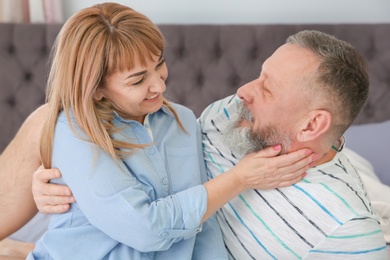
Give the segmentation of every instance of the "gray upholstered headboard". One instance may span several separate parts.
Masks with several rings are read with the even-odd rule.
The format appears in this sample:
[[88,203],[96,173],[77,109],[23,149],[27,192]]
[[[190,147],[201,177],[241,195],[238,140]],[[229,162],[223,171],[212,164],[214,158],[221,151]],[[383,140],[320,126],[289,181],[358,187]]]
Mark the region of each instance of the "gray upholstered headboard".
[[[238,87],[258,76],[261,64],[276,48],[283,44],[288,36],[303,29],[315,29],[332,34],[353,44],[365,57],[368,63],[370,72],[371,91],[367,105],[359,116],[355,124],[366,124],[390,120],[390,24],[327,24],[323,25],[159,25],[166,39],[167,45],[164,55],[169,69],[166,97],[172,101],[183,104],[194,110],[197,116],[211,102],[235,92]],[[0,116],[1,120],[0,135],[0,152],[4,149],[28,114],[44,102],[45,83],[49,53],[52,45],[61,25],[29,24],[0,24]],[[381,137],[390,148],[390,134]],[[390,174],[386,173],[387,183],[390,184]],[[367,138],[376,134],[367,132]],[[390,160],[385,160],[387,169]],[[352,136],[351,145],[355,142]]]

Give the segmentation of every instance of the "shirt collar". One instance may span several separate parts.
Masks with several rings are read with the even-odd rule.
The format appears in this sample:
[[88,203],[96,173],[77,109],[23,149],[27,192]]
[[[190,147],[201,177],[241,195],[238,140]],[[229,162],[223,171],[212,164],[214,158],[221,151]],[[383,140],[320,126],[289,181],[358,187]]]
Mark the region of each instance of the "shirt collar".
[[[167,115],[173,116],[173,114],[171,110],[165,105],[163,105],[159,110],[153,113],[148,114],[147,116],[149,116],[155,114],[163,113]],[[121,116],[115,111],[113,111],[114,115],[114,118],[122,122],[136,122],[140,123],[138,121],[127,119],[125,119]]]

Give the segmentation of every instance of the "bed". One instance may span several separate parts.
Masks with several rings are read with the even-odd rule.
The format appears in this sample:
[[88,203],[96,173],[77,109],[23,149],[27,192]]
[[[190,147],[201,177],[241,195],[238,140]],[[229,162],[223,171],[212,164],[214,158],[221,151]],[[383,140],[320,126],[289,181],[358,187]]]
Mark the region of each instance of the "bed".
[[[383,228],[387,233],[388,243],[390,239],[390,173],[390,24],[277,24],[255,25],[164,25],[158,25],[166,38],[167,46],[164,54],[169,70],[166,97],[170,100],[184,105],[192,109],[198,117],[203,109],[211,102],[234,93],[239,86],[257,77],[262,62],[293,33],[305,29],[315,29],[332,34],[353,44],[366,58],[369,69],[371,87],[368,102],[353,125],[346,134],[346,145],[350,158],[356,162],[356,166],[362,175],[375,208],[380,214]],[[46,80],[50,50],[62,24],[9,24],[0,24],[0,117],[2,121],[0,129],[0,153],[6,147],[26,117],[36,108],[44,102]]]

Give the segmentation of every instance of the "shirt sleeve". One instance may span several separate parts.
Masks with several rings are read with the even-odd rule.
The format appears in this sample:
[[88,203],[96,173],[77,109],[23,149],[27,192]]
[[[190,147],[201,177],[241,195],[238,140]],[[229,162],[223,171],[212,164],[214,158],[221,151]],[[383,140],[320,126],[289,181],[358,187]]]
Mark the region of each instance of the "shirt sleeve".
[[221,231],[215,214],[205,222],[203,223],[203,227],[201,232],[197,234],[194,250],[193,254],[192,259],[196,260],[211,259],[228,259],[227,252],[223,240]]
[[62,174],[63,182],[70,187],[77,201],[72,207],[72,211],[81,211],[92,225],[116,240],[143,252],[165,250],[178,241],[195,236],[200,230],[200,222],[207,205],[207,194],[203,185],[198,185],[170,196],[152,201],[147,184],[140,183],[137,179],[121,160],[114,160],[95,145],[75,135],[67,122],[59,120],[56,127],[54,141],[52,167],[59,168]]
[[387,251],[386,243],[384,239],[383,234],[380,229],[377,220],[371,218],[362,217],[358,218],[352,219],[342,225],[330,234],[314,247],[309,252],[303,259],[359,259],[363,260],[370,259],[389,259]]
[[[223,240],[222,233],[215,214],[212,216],[203,223],[201,232],[197,234],[196,239],[194,250],[193,254],[192,259],[196,260],[197,259],[201,260],[206,259],[228,259],[227,252]],[[202,183],[207,182],[207,176],[206,171],[205,162],[203,158],[203,150],[201,142],[201,134],[200,127],[198,127],[197,136],[199,145],[198,148],[201,168],[201,173]]]

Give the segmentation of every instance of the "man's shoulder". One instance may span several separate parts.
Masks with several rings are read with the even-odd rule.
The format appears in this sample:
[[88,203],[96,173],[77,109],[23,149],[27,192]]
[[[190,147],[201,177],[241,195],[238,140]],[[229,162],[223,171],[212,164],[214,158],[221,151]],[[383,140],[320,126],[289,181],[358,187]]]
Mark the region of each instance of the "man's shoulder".
[[237,105],[240,101],[240,98],[235,94],[233,95],[232,95],[216,101],[210,104],[202,113],[199,119],[199,120],[202,125],[212,122],[210,121],[220,120],[225,121],[230,120],[230,115],[234,114],[237,110]]

